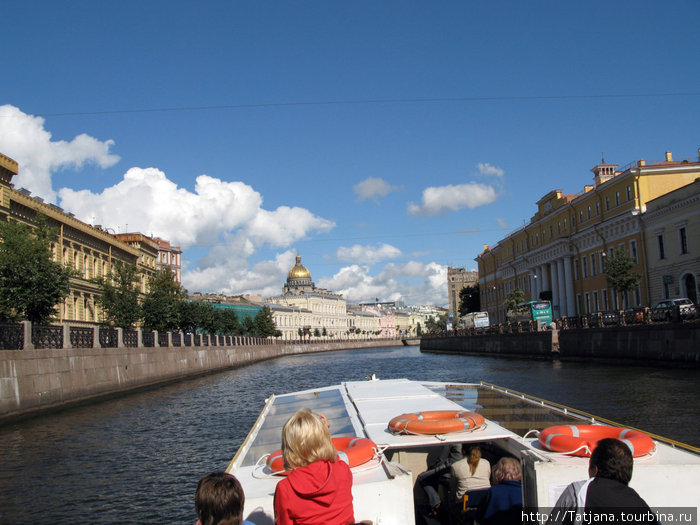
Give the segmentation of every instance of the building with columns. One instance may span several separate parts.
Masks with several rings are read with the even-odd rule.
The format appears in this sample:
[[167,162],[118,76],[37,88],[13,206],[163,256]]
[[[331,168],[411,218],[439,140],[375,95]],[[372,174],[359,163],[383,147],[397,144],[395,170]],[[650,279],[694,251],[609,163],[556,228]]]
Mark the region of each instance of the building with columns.
[[[593,168],[593,184],[585,186],[583,193],[568,195],[559,190],[551,190],[537,202],[537,211],[526,225],[513,232],[493,246],[486,246],[477,259],[482,309],[487,310],[494,322],[505,322],[504,302],[508,294],[517,288],[524,290],[526,299],[551,299],[555,318],[590,313],[595,311],[650,304],[647,255],[643,218],[648,202],[693,182],[700,174],[700,158],[673,160],[671,152],[666,152],[664,160],[648,162],[642,159],[618,169],[618,165],[602,162]],[[637,288],[628,294],[618,295],[608,286],[605,271],[605,258],[618,249],[626,249],[634,264],[634,270],[643,276]]]
[[15,188],[11,179],[20,172],[18,163],[0,152],[0,220],[20,222],[33,227],[38,216],[44,216],[49,227],[57,233],[51,247],[53,260],[72,268],[76,272],[70,279],[70,294],[57,306],[55,318],[56,322],[80,326],[93,326],[103,321],[103,313],[100,309],[98,300],[102,292],[95,278],[106,278],[118,263],[136,266],[139,271],[140,293],[148,293],[148,278],[156,272],[157,246],[151,238],[138,233],[117,235],[108,232],[101,227],[84,223],[55,204],[47,203],[24,188]]
[[342,295],[315,286],[309,271],[301,262],[301,256],[297,254],[295,265],[290,269],[281,295],[268,298],[263,304],[270,308],[277,329],[281,331],[283,340],[294,340],[300,338],[300,331],[306,336],[317,333],[325,338],[340,339],[362,338],[377,334],[380,330],[380,316],[370,312],[350,309]]

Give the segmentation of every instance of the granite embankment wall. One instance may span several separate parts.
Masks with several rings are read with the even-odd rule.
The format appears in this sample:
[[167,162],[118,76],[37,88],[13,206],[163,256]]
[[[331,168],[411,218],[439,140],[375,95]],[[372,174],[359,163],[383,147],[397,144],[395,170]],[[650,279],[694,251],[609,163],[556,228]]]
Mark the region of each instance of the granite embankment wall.
[[[689,322],[658,325],[648,325],[560,330],[531,333],[492,334],[422,339],[421,348],[423,352],[496,355],[547,359],[555,358],[565,360],[586,360],[628,363],[653,366],[681,366],[700,367],[700,322]],[[559,345],[558,353],[552,339]]]
[[401,340],[380,340],[337,343],[282,344],[218,347],[118,348],[82,348],[26,350],[0,350],[0,420],[9,420],[43,410],[53,409],[131,390],[228,369],[260,361],[287,355],[402,345]]

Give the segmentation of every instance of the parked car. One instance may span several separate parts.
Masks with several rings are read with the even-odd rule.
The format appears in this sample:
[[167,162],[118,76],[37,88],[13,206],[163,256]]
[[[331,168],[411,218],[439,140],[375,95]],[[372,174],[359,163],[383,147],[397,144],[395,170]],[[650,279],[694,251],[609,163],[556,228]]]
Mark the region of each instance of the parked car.
[[644,323],[645,307],[629,307],[624,310],[625,323],[628,324]]
[[607,311],[601,311],[589,314],[589,326],[598,326],[619,325],[619,317],[618,312],[611,310]]
[[658,302],[653,308],[651,312],[651,317],[653,321],[670,321],[673,317],[673,310],[678,305],[681,319],[688,319],[696,317],[696,308],[693,302],[687,298],[675,298],[673,299],[668,299]]

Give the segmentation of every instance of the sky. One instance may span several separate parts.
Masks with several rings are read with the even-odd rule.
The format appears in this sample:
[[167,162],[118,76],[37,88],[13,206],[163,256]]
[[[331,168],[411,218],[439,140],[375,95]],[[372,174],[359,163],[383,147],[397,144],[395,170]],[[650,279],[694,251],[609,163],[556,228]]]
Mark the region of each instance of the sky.
[[327,1],[284,2],[202,1],[45,1],[3,2],[2,81],[0,88],[0,152],[20,163],[14,183],[86,221],[119,233],[136,231],[166,239],[183,248],[183,286],[189,291],[270,296],[279,294],[298,253],[317,286],[338,292],[354,303],[374,300],[447,306],[447,266],[476,269],[476,255],[523,225],[536,211],[536,202],[553,189],[579,194],[592,179],[591,169],[602,160],[623,166],[638,159],[658,160],[671,150],[675,159],[697,158],[700,141],[700,41],[697,37],[698,0],[425,2]]

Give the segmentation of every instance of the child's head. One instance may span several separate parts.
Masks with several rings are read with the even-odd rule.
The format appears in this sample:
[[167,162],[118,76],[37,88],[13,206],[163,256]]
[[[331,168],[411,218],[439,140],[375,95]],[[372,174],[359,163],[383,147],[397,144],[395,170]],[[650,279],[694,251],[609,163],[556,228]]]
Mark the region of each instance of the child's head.
[[319,460],[336,461],[337,452],[332,443],[328,426],[324,423],[320,417],[314,414],[308,409],[304,408],[297,411],[284,425],[282,431],[282,450],[285,468],[289,470],[304,466]]
[[241,525],[245,498],[241,484],[235,477],[225,472],[214,472],[203,477],[198,484],[195,496],[195,509],[201,525]]

